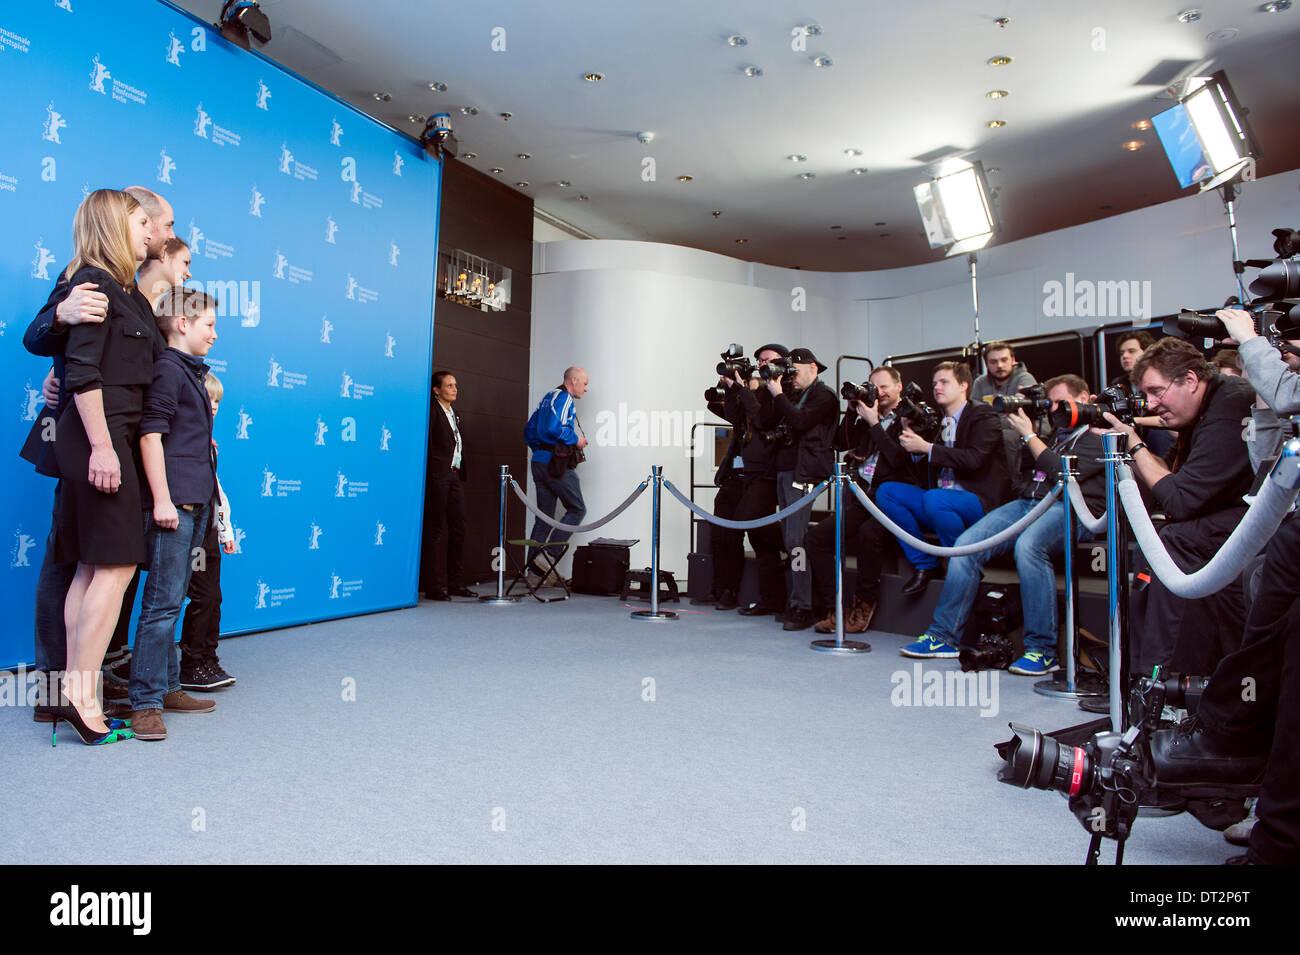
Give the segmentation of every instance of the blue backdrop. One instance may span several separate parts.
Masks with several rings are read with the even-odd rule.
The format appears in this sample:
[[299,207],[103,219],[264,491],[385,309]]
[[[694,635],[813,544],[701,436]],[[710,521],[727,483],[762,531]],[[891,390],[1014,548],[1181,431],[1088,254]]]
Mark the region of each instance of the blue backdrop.
[[229,498],[241,552],[222,559],[223,633],[243,632],[412,605],[417,595],[429,387],[440,165],[414,143],[258,56],[240,50],[188,15],[156,0],[34,0],[0,10],[0,84],[9,102],[0,114],[0,279],[7,294],[0,310],[0,378],[6,391],[0,428],[5,493],[0,498],[0,532],[6,539],[0,576],[0,667],[32,660],[33,591],[49,527],[52,485],[16,455],[41,406],[39,389],[50,364],[25,352],[21,337],[71,255],[71,225],[76,206],[91,189],[139,184],[165,195],[176,211],[175,233],[191,243],[193,283],[215,293],[223,305],[209,362],[226,386],[216,425],[220,478]]

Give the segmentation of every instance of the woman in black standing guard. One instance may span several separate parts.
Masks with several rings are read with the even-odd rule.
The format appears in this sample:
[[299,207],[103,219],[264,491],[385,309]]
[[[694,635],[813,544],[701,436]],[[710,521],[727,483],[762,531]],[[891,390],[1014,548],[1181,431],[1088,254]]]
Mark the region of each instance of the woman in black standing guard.
[[136,287],[136,268],[146,260],[151,220],[133,196],[113,190],[97,190],[84,199],[74,219],[74,258],[66,271],[73,286],[89,281],[108,297],[108,315],[102,324],[82,323],[69,332],[63,390],[74,398],[61,404],[56,450],[63,486],[56,544],[61,560],[77,560],[77,571],[66,599],[67,667],[64,690],[70,705],[55,708],[55,717],[72,723],[85,743],[101,744],[131,737],[128,730],[110,728],[103,715],[97,692],[99,669],[120,611],[123,594],[135,570],[146,559],[138,463],[138,426],[155,358],[165,347],[147,302]]

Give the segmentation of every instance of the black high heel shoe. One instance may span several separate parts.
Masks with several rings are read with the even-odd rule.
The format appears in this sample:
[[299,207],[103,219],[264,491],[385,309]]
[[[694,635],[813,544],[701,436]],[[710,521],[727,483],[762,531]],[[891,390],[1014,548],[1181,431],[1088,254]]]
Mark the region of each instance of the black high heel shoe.
[[52,737],[52,746],[57,745],[57,727],[60,720],[67,722],[74,728],[85,745],[103,745],[133,738],[134,734],[125,727],[124,721],[113,719],[106,721],[110,728],[107,732],[99,733],[88,727],[78,711],[71,705],[49,707],[49,712],[53,716]]

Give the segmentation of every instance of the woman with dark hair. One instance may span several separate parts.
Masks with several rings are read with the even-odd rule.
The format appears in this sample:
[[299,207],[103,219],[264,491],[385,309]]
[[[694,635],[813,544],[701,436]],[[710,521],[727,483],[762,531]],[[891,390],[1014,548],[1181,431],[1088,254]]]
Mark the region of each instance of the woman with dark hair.
[[97,189],[82,202],[74,221],[74,257],[66,272],[72,286],[92,282],[108,297],[107,315],[103,323],[82,323],[69,332],[63,390],[72,399],[61,402],[56,449],[63,485],[55,546],[60,560],[77,561],[77,570],[66,599],[67,663],[64,691],[69,705],[54,707],[55,731],[59,720],[71,723],[86,744],[108,743],[131,737],[129,730],[106,722],[98,696],[98,680],[104,652],[119,615],[123,593],[146,554],[138,466],[138,426],[155,358],[165,347],[147,302],[136,286],[136,270],[147,258],[151,219],[128,193]]

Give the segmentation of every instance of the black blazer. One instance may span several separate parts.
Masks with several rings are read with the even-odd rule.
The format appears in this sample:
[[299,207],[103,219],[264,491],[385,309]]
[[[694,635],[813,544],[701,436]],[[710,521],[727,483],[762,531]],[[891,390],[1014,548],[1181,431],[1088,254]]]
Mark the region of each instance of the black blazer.
[[937,487],[940,471],[944,468],[952,468],[956,479],[964,489],[976,495],[987,513],[1005,502],[1010,497],[1010,484],[999,416],[988,403],[968,401],[958,421],[953,448],[935,442],[929,457],[929,487]]
[[[903,428],[903,419],[896,417],[886,429],[878,423],[870,426],[851,407],[846,410],[842,425],[836,432],[835,449],[852,451],[860,458],[867,458],[874,453],[878,455],[871,485],[866,489],[871,494],[882,484],[888,481],[917,484],[916,470],[909,453],[897,442]],[[861,484],[856,468],[856,462],[851,462],[851,475]]]
[[[449,423],[441,402],[435,397],[432,402],[431,415],[429,461],[429,472],[431,478],[441,478],[450,470],[455,451],[455,436]],[[462,447],[462,460],[458,473],[461,481],[466,481],[465,454],[465,439],[462,422],[453,406],[452,413],[455,417],[457,428],[461,429]]]

